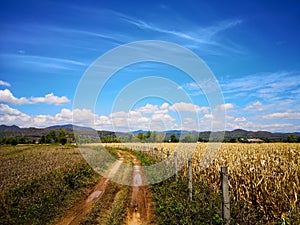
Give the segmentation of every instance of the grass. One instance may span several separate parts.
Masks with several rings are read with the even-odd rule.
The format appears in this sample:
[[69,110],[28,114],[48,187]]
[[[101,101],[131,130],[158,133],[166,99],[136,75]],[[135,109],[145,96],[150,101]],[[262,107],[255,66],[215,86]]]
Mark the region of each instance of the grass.
[[[47,224],[63,213],[70,206],[80,198],[84,194],[84,190],[89,187],[94,185],[98,177],[83,159],[78,158],[78,155],[68,154],[66,155],[64,151],[76,152],[76,149],[54,149],[58,146],[26,146],[17,146],[13,148],[4,146],[1,146],[1,150],[5,150],[7,154],[1,156],[1,172],[2,185],[7,184],[7,187],[1,189],[0,196],[0,224],[6,225],[21,224],[40,224]],[[62,152],[62,154],[53,155],[53,152]],[[14,154],[8,154],[11,150]],[[48,161],[54,163],[49,165]],[[18,170],[14,170],[17,166]],[[23,178],[18,180],[18,177]],[[27,151],[20,151],[25,149]]]
[[186,179],[179,178],[177,182],[172,178],[169,178],[168,180],[152,186],[153,197],[156,203],[156,214],[159,219],[159,224],[206,224],[222,224],[222,220],[220,215],[221,197],[220,195],[216,193],[206,185],[203,183],[195,183],[193,187],[194,189],[193,195],[193,199],[191,200],[188,199],[188,183]]
[[[210,155],[205,156],[207,152],[206,143],[199,143],[196,147],[189,143],[183,144],[181,149],[176,149],[177,145],[170,143],[161,143],[158,148],[163,148],[164,159],[168,150],[171,154],[176,150],[178,154],[178,165],[183,166],[181,175],[186,179],[188,172],[185,160],[189,157],[192,150],[196,150],[193,153],[193,178],[195,183],[202,183],[209,186],[212,191],[220,193],[220,166],[228,165],[229,173],[229,179],[231,206],[231,220],[232,224],[300,224],[300,203],[299,199],[300,187],[300,143],[266,143],[258,144],[228,143],[222,144],[221,148],[217,153],[213,161],[210,162]],[[157,143],[131,143],[131,149],[152,149],[157,146]],[[161,159],[161,150],[157,156]],[[150,176],[155,177],[155,170]],[[130,147],[130,144],[125,145]],[[165,172],[162,169],[161,173]],[[171,185],[167,182],[166,185]]]
[[[180,176],[177,183],[173,177],[170,178],[157,184],[152,185],[151,188],[153,198],[156,210],[157,224],[167,225],[174,224],[179,224],[183,225],[186,224],[190,225],[195,224],[222,224],[220,208],[221,204],[221,196],[202,182],[195,183],[193,187],[193,198],[190,202],[188,199],[188,180]],[[135,154],[144,166],[149,166],[156,162],[156,160],[143,153],[129,150],[134,154]]]

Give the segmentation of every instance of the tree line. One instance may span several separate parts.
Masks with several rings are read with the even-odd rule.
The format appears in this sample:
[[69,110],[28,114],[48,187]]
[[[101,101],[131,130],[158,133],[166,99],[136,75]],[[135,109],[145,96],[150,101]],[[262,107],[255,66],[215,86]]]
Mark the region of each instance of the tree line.
[[70,143],[75,142],[74,134],[72,133],[67,134],[65,129],[62,128],[58,130],[50,130],[46,135],[42,135],[41,138],[37,139],[31,139],[27,137],[24,136],[20,137],[5,137],[1,139],[0,140],[0,144],[8,144],[12,145],[23,144],[50,144],[59,143],[63,145],[64,145],[69,142]]
[[[0,138],[0,144],[9,144],[13,145],[22,144],[51,144],[58,143],[63,145],[67,143],[75,143],[75,139],[77,143],[92,143],[96,142],[109,143],[132,142],[142,142],[146,143],[161,142],[169,142],[173,143],[180,142],[190,143],[201,142],[206,142],[210,141],[234,143],[249,143],[247,138],[237,137],[239,138],[225,138],[221,140],[216,139],[210,140],[207,138],[191,134],[184,135],[180,138],[175,134],[168,135],[154,131],[147,131],[146,133],[140,132],[134,135],[130,134],[122,137],[110,136],[109,135],[104,137],[98,138],[86,136],[80,136],[76,135],[72,132],[67,133],[65,129],[61,128],[58,130],[50,130],[46,135],[42,135],[40,138],[36,139],[29,138],[24,136],[20,137],[6,137]],[[295,134],[290,134],[281,142],[294,143],[300,143],[300,136],[295,136]],[[273,140],[265,139],[261,139],[265,142],[274,142]]]

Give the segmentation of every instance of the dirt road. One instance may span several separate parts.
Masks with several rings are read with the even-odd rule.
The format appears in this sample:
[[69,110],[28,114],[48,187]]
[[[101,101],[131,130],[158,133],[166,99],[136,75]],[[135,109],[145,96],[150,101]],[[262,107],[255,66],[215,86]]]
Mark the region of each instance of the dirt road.
[[101,197],[104,193],[108,185],[110,179],[115,175],[124,159],[119,155],[119,159],[109,168],[105,177],[102,177],[93,189],[92,193],[89,195],[87,199],[84,199],[80,201],[73,207],[67,212],[66,216],[65,216],[55,225],[78,225],[91,209],[94,205]]
[[154,224],[154,214],[152,208],[153,208],[152,203],[152,197],[151,192],[148,186],[143,186],[143,183],[146,183],[146,178],[143,173],[142,168],[140,163],[135,156],[131,154],[130,156],[132,157],[134,165],[133,176],[132,192],[129,204],[127,210],[127,215],[125,223],[127,225],[147,225]]
[[[78,225],[88,214],[96,204],[98,201],[101,202],[101,198],[107,188],[109,188],[109,183],[111,179],[115,176],[119,169],[122,163],[133,163],[132,184],[131,193],[127,203],[126,214],[123,224],[128,225],[151,225],[155,224],[152,202],[152,197],[151,192],[148,186],[143,186],[143,183],[146,183],[146,178],[142,170],[141,164],[135,156],[129,152],[118,150],[118,159],[107,171],[106,178],[102,177],[97,184],[93,189],[90,194],[87,198],[80,201],[69,210],[66,214],[56,225]],[[118,171],[121,173],[124,175],[124,171]],[[124,205],[125,208],[126,201]]]

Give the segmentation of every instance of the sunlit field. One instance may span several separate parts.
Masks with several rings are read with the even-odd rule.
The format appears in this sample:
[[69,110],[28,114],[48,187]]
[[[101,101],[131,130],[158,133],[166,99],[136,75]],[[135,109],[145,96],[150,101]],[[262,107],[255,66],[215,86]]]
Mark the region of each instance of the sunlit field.
[[[181,147],[177,149],[179,163],[186,163],[186,159],[191,151],[195,150],[192,155],[193,161],[193,175],[194,181],[201,180],[208,184],[216,190],[220,190],[220,166],[228,166],[229,171],[230,191],[232,206],[237,208],[240,212],[251,217],[251,211],[255,210],[259,210],[264,216],[268,220],[275,218],[296,218],[300,216],[299,209],[300,181],[300,144],[280,143],[246,144],[237,143],[233,144],[222,144],[220,149],[217,153],[214,160],[203,160],[206,150],[207,143],[198,143],[195,148],[195,144],[184,144],[180,143]],[[144,143],[139,144],[135,143],[130,144],[126,143],[126,147],[147,152],[150,149],[149,153],[159,158],[166,158],[168,150],[170,154],[171,161],[176,148],[180,144],[169,143],[154,144]],[[187,176],[187,170],[184,166],[182,172],[183,176]],[[118,147],[122,147],[122,144],[109,144]],[[159,151],[152,151],[155,147]],[[163,156],[161,154],[163,148]]]

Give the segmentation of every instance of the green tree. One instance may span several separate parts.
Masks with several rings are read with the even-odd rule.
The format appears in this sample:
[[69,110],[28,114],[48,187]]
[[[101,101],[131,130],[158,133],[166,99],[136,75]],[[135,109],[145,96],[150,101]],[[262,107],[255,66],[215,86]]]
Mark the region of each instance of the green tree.
[[25,137],[23,135],[19,140],[20,145],[21,144],[25,144],[27,142]]
[[296,138],[295,134],[291,133],[291,135],[290,133],[285,141],[290,143],[297,142],[297,138]]
[[176,136],[175,134],[172,134],[170,138],[170,141],[173,142],[179,142],[179,140]]
[[137,134],[137,138],[141,140],[144,140],[145,138],[144,134],[141,132]]
[[75,134],[72,132],[68,134],[69,141],[71,142],[75,142]]
[[151,131],[147,131],[146,136],[145,134],[145,139],[149,139],[151,136]]
[[197,137],[193,135],[189,135],[185,136],[182,140],[182,142],[186,142],[190,143],[197,142]]
[[42,144],[46,143],[46,139],[45,135],[42,135],[39,141],[41,144]]
[[45,140],[46,138],[45,143],[56,143],[58,139],[57,140],[56,131],[54,130],[50,130],[50,132],[46,135]]
[[17,138],[13,138],[11,141],[11,145],[16,146],[18,143],[19,142],[15,139]]
[[67,143],[66,132],[66,130],[62,128],[59,130],[58,140],[60,144],[61,143],[63,145]]

